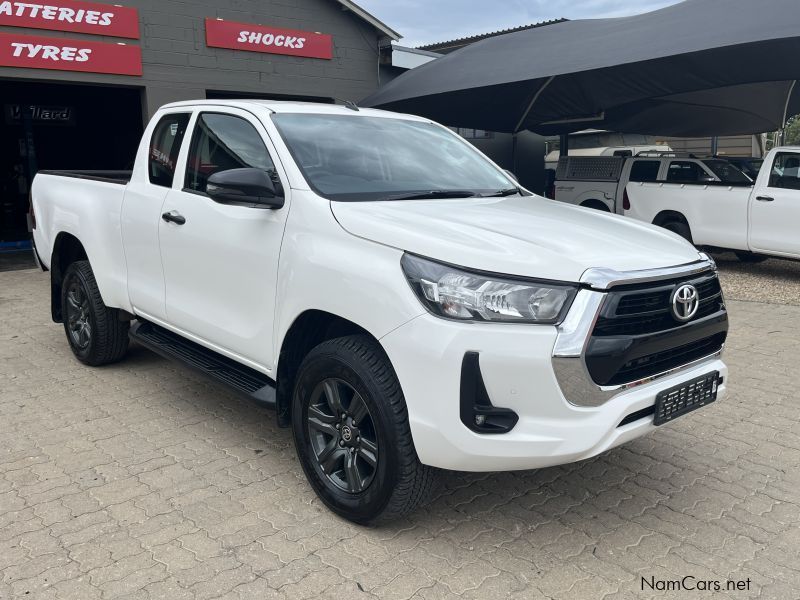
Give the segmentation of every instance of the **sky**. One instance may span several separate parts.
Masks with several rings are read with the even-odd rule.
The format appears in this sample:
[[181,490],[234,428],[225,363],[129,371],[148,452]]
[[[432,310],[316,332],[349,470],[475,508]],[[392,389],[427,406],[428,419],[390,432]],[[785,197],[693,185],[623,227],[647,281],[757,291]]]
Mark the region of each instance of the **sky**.
[[412,47],[559,18],[579,19],[624,16],[646,12],[677,3],[678,0],[356,0],[356,2],[403,36],[399,44]]

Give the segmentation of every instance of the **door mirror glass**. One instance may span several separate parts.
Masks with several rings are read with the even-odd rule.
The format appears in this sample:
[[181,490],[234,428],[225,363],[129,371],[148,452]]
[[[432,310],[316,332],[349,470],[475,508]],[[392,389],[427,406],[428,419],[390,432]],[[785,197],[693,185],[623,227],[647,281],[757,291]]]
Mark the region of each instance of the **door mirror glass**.
[[273,180],[275,172],[254,168],[240,168],[216,172],[207,179],[206,193],[217,202],[258,205],[271,208],[281,208],[284,204],[283,192],[279,185]]

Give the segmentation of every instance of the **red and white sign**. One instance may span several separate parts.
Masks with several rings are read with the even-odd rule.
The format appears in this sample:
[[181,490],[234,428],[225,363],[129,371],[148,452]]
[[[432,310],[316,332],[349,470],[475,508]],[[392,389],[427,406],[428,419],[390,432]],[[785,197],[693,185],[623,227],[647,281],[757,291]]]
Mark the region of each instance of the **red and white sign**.
[[333,43],[331,35],[297,30],[286,29],[206,18],[206,38],[207,46],[212,47],[324,59],[330,60],[333,56]]
[[138,13],[136,9],[96,3],[70,0],[45,0],[45,2],[24,2],[12,0],[0,0],[0,25],[84,33],[108,36],[139,39],[139,26]]
[[115,44],[91,41],[0,33],[0,66],[116,74],[142,76],[142,67],[141,48],[137,45]]

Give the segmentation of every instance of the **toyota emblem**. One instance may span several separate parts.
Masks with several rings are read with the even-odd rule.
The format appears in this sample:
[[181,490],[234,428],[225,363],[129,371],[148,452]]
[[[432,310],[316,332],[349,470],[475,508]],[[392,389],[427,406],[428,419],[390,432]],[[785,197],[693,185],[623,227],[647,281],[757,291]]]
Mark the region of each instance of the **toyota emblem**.
[[341,428],[341,433],[342,439],[346,442],[350,442],[352,439],[352,431],[349,426],[345,426]]
[[686,322],[692,319],[696,314],[700,305],[700,299],[698,291],[692,284],[685,284],[678,287],[674,292],[671,299],[672,311],[674,318],[680,322]]

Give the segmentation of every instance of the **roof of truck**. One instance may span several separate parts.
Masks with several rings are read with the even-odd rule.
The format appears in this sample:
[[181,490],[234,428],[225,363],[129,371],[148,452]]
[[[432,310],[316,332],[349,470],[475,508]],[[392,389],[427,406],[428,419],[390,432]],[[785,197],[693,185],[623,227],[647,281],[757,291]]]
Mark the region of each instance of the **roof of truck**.
[[340,114],[372,116],[389,116],[411,120],[430,121],[417,116],[391,112],[377,109],[359,108],[355,110],[348,106],[337,104],[293,101],[284,101],[249,99],[225,99],[223,100],[197,100],[176,102],[164,105],[161,109],[167,109],[183,107],[224,106],[251,110],[255,107],[264,108],[274,113]]

